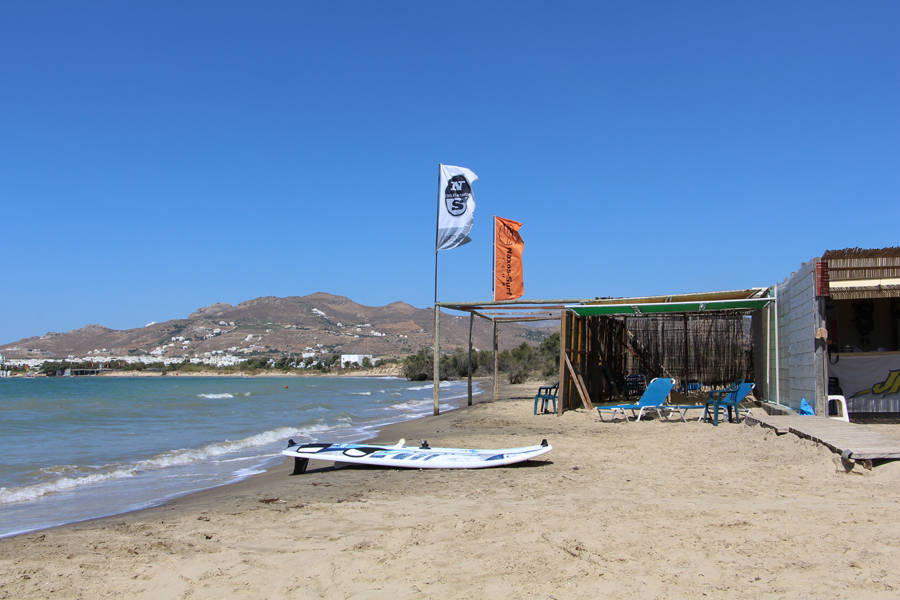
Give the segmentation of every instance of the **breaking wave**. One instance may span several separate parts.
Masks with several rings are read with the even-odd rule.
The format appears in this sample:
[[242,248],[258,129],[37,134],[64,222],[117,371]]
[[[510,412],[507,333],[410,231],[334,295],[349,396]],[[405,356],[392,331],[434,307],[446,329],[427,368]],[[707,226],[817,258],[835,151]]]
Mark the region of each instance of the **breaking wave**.
[[187,465],[216,458],[221,456],[250,448],[266,446],[286,439],[291,436],[303,437],[328,430],[329,426],[323,424],[310,426],[299,431],[295,428],[281,428],[256,434],[239,440],[214,443],[192,449],[182,449],[167,451],[143,460],[128,464],[111,464],[96,468],[67,465],[44,468],[45,472],[68,472],[72,474],[33,485],[7,488],[0,488],[0,505],[36,499],[46,495],[70,490],[107,481],[123,479],[133,477],[143,472]]
[[[433,388],[433,384],[429,383],[424,385],[407,387],[406,389],[412,391],[427,390],[425,389],[432,390]],[[446,388],[455,384],[453,382],[445,381],[441,381],[438,388]]]

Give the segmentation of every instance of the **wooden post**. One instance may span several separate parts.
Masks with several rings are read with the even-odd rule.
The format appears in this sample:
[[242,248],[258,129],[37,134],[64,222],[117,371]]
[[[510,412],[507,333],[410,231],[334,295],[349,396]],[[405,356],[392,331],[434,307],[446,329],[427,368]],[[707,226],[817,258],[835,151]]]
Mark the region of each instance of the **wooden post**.
[[499,358],[498,327],[496,321],[492,321],[493,327],[493,363],[494,361],[493,370],[493,400],[496,401],[499,399]]
[[472,384],[472,372],[473,368],[472,363],[472,356],[473,348],[472,344],[473,330],[474,314],[470,312],[469,321],[468,353],[468,406],[473,405]]
[[687,382],[689,378],[688,373],[689,368],[688,353],[689,348],[688,339],[688,318],[687,314],[683,314],[683,346],[682,385],[685,391],[687,390]]
[[434,309],[434,344],[433,367],[433,415],[439,415],[439,386],[440,382],[439,333],[439,306],[435,302]]
[[559,381],[557,411],[557,415],[561,416],[568,400],[566,376],[566,352],[567,336],[566,332],[567,328],[567,311],[563,308],[560,313],[560,346],[559,369]]
[[814,369],[815,377],[815,400],[813,407],[816,415],[828,417],[827,386],[827,368],[826,364],[827,358],[827,334],[825,316],[825,305],[824,298],[815,298],[817,312],[816,319],[816,329],[814,341],[815,355]]
[[567,353],[564,357],[566,364],[575,387],[582,401],[584,407],[589,410],[593,409],[593,406],[590,400],[588,392],[584,383],[583,378],[580,373],[569,360]]
[[586,369],[587,362],[588,332],[589,317],[580,317],[580,337],[579,346],[580,350],[579,354],[578,375],[579,383],[583,390],[587,390],[584,378],[584,373]]
[[572,353],[573,365],[577,367],[578,372],[583,372],[584,346],[584,326],[586,318],[577,315],[572,318],[575,320],[575,330],[573,331],[575,344],[575,352]]

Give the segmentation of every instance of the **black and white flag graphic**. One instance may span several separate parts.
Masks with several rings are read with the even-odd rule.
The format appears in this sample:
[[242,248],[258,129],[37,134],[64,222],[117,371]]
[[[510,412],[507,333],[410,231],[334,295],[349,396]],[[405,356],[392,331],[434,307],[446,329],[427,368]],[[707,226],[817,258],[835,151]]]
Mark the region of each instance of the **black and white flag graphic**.
[[440,172],[436,250],[442,250],[451,249],[471,241],[468,235],[472,227],[475,208],[474,194],[472,190],[472,183],[478,179],[477,175],[472,171],[463,167],[440,164]]

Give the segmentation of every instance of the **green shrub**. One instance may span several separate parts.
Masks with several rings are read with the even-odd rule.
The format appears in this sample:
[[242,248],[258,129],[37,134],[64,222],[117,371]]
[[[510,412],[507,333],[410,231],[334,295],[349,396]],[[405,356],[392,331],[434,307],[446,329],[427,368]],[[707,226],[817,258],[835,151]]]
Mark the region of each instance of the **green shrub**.
[[[531,346],[524,342],[515,348],[501,352],[498,356],[498,371],[505,373],[510,383],[522,383],[530,376],[551,377],[558,373],[560,336],[557,332],[545,338],[538,346]],[[401,371],[405,378],[415,381],[433,380],[433,352],[431,348],[423,348],[414,355],[410,355],[403,360]],[[467,377],[469,373],[469,358],[467,350],[457,349],[441,356],[439,370],[440,380]],[[472,375],[490,375],[493,371],[493,351],[473,351],[472,356]]]
[[410,355],[403,360],[402,369],[403,376],[412,381],[423,381],[433,379],[433,352],[427,348],[422,348],[414,355]]

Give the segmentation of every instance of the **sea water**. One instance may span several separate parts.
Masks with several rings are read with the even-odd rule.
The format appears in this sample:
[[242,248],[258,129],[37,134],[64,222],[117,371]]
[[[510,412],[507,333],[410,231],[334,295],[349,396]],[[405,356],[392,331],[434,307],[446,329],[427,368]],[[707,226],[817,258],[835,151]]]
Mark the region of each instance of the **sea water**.
[[[175,497],[244,479],[277,463],[289,437],[301,443],[360,441],[374,437],[381,426],[433,414],[433,385],[393,378],[335,377],[276,378],[172,377],[114,378],[106,377],[0,379],[0,537],[153,506]],[[455,408],[467,397],[467,383],[441,382],[441,412]]]

